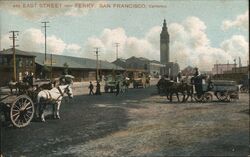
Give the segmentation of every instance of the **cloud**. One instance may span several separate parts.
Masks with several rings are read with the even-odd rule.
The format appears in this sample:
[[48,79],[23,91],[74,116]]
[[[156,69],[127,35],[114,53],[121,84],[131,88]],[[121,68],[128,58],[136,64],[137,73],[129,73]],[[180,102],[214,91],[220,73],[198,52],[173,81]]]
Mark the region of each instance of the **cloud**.
[[33,51],[38,52],[44,51],[44,45],[45,41],[43,33],[42,34],[41,30],[33,28],[29,28],[31,29],[28,29],[23,32],[22,31],[18,37],[18,41],[17,44],[18,44],[20,49],[23,50]]
[[[18,48],[22,50],[28,51],[39,52],[44,52],[44,49],[45,37],[41,30],[33,28],[30,28],[20,33],[17,39],[19,40],[15,43],[20,46]],[[47,37],[47,51],[48,53],[59,54],[65,54],[70,55],[68,54],[74,55],[74,53],[78,53],[79,52],[81,48],[79,45],[75,44],[68,44],[64,42],[61,38],[54,36],[56,35],[52,35]],[[9,34],[6,34],[2,36],[1,41],[2,48],[6,48],[5,49],[12,47],[12,43],[10,39],[9,38]]]
[[[247,63],[243,58],[247,58],[248,52],[248,43],[244,37],[239,35],[232,36],[230,39],[226,40],[221,43],[221,47],[212,47],[209,39],[206,33],[206,24],[200,19],[196,17],[188,17],[180,23],[172,23],[168,25],[168,31],[170,35],[170,61],[174,62],[177,61],[182,69],[189,65],[198,67],[202,70],[210,70],[217,61],[220,63],[227,63],[227,61],[232,62],[235,57],[241,57],[243,65]],[[150,59],[159,60],[160,56],[160,38],[161,26],[154,26],[145,33],[144,37],[140,38],[128,36],[123,28],[108,29],[104,29],[100,36],[91,37],[86,41],[85,46],[85,50],[86,56],[93,58],[95,57],[94,54],[89,55],[89,50],[93,50],[93,47],[101,47],[100,58],[105,60],[111,61],[115,60],[115,47],[114,43],[119,41],[119,58],[128,58],[132,56],[141,57],[145,57]]]
[[181,23],[172,23],[169,25],[170,43],[170,60],[173,61],[177,60],[181,67],[183,68],[189,65],[198,67],[203,70],[211,70],[212,66],[218,61],[220,63],[227,63],[227,61],[232,62],[234,58],[238,57],[245,58],[245,60],[242,60],[242,63],[246,64],[247,57],[248,53],[248,43],[244,37],[240,35],[236,35],[227,40],[222,42],[221,47],[217,48],[211,46],[208,38],[206,34],[206,27],[205,23],[196,17],[188,17]]
[[243,28],[245,30],[249,30],[249,12],[248,9],[245,13],[237,16],[236,19],[232,20],[225,20],[222,22],[222,26],[221,27],[224,31],[230,28],[236,27],[240,29]]
[[66,46],[66,50],[70,52],[78,52],[82,49],[81,48],[79,45],[75,44],[70,44]]
[[[216,62],[221,63],[233,62],[234,57],[235,58],[241,57],[242,64],[246,66],[249,52],[249,45],[247,39],[241,35],[233,35],[232,37],[220,43],[220,47],[212,47],[206,33],[206,24],[200,19],[196,17],[188,17],[180,23],[172,23],[168,25],[168,29],[170,36],[170,61],[174,62],[177,61],[182,69],[189,65],[198,67],[202,70],[211,70],[213,66]],[[100,48],[99,58],[102,60],[114,61],[116,58],[116,48],[115,43],[119,43],[118,51],[119,58],[124,58],[126,59],[132,56],[141,57],[145,57],[152,60],[160,60],[160,38],[161,26],[155,26],[145,32],[144,36],[140,38],[128,35],[124,29],[120,27],[112,29],[105,28],[99,35],[90,37],[81,45],[73,43],[67,43],[57,36],[53,35],[47,37],[47,42],[48,52],[59,54],[90,58],[95,59],[95,47]],[[43,52],[44,50],[44,35],[39,29],[29,28],[19,35],[19,41],[17,42],[21,50]],[[11,41],[9,38],[9,34],[6,34],[1,37],[2,48],[9,48],[11,45]]]
[[242,63],[247,64],[247,63],[249,56],[249,43],[245,38],[244,36],[240,35],[233,35],[231,38],[226,40],[221,43],[221,48],[233,58],[238,59],[236,58],[240,57],[242,61]]
[[141,57],[147,57],[147,58],[159,60],[159,27],[154,27],[147,32],[143,38],[137,38],[132,36],[128,36],[123,28],[119,27],[118,28],[112,29],[107,29],[107,28],[103,30],[100,36],[96,37],[89,37],[85,43],[85,47],[84,56],[87,56],[94,59],[94,55],[89,55],[90,53],[88,52],[93,51],[94,46],[95,47],[99,47],[101,48],[100,57],[102,59],[110,61],[114,61],[116,58],[116,48],[115,44],[119,42],[118,53],[118,57],[121,58],[128,58],[132,56]]
[[[15,15],[21,16],[27,19],[32,20],[38,20],[52,18],[58,16],[82,16],[86,15],[89,11],[90,10],[96,8],[97,8],[100,3],[104,4],[108,2],[102,1],[51,1],[12,1],[2,0],[4,1],[0,1],[0,10],[3,10]],[[94,5],[93,6],[93,8],[91,7],[84,7],[89,4],[92,4],[88,6]],[[71,5],[70,6],[72,7],[65,7],[67,6]]]

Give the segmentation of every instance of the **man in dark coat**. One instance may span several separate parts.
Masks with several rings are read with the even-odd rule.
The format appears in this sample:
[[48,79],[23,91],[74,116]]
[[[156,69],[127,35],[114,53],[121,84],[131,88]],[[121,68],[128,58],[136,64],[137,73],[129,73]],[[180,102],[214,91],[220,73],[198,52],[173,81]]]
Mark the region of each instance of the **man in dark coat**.
[[119,80],[116,85],[116,96],[119,94],[120,90]]
[[200,77],[200,73],[197,67],[195,68],[194,79],[195,90],[197,93],[197,94],[199,98],[202,94],[202,78]]
[[89,95],[94,95],[93,89],[94,87],[91,81],[90,80],[90,84],[88,88],[89,88]]
[[99,82],[100,81],[97,81],[96,90],[95,96],[96,95],[101,95],[101,91],[100,90],[101,86]]

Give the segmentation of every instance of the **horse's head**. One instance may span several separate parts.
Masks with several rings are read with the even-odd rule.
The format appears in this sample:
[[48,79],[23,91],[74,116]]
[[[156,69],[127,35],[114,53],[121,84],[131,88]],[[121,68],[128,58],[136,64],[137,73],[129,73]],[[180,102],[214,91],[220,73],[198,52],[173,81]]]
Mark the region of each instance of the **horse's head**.
[[68,85],[65,89],[64,93],[65,92],[67,94],[69,98],[73,98],[73,90],[71,85]]

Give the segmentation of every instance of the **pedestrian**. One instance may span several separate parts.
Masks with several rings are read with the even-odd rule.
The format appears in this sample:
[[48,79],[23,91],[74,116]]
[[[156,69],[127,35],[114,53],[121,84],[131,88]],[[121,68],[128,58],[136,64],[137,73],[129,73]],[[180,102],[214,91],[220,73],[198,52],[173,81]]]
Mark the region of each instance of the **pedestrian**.
[[97,81],[96,90],[95,96],[96,95],[101,95],[101,91],[100,90],[101,86],[99,82],[100,81]]
[[116,96],[119,94],[120,90],[119,80],[116,85]]
[[90,82],[88,89],[89,87],[89,95],[94,95],[93,89],[94,87],[91,81]]
[[194,77],[196,77],[200,75],[200,73],[197,67],[195,67],[194,70],[195,70],[194,75]]
[[182,80],[181,81],[182,77],[181,71],[179,71],[177,75],[177,83],[180,83]]
[[28,83],[29,81],[29,74],[27,70],[24,74],[24,76],[22,80],[24,83]]

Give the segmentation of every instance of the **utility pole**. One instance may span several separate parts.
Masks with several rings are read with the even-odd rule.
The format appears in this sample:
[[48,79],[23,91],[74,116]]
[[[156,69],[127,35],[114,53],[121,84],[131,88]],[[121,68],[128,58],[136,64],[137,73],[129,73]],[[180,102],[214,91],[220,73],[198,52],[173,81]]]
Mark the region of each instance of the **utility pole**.
[[46,32],[46,28],[50,26],[47,26],[47,23],[50,23],[47,21],[43,21],[45,22],[40,22],[44,24],[45,25],[41,27],[44,27],[45,31],[45,60],[44,60],[46,63],[47,59],[46,55],[47,49],[46,45],[47,47],[46,40],[47,37]]
[[[120,44],[121,43],[116,42],[115,44],[116,50],[116,62],[118,59],[118,48]],[[117,63],[116,65],[116,71],[117,69]]]
[[99,76],[99,63],[98,59],[99,53],[98,55],[99,51],[99,48],[97,47],[95,47],[96,59],[96,79],[98,82]]
[[115,43],[116,51],[116,61],[118,58],[118,48],[120,44],[121,43],[116,42],[118,43]]
[[52,80],[52,51],[51,54],[51,60],[50,67],[51,67],[50,80]]
[[216,59],[216,74],[218,74],[218,61]]
[[235,72],[236,74],[236,59],[234,59],[234,64]]
[[15,47],[17,47],[17,45],[15,45],[15,40],[17,37],[19,31],[10,31],[9,34],[10,32],[12,36],[9,38],[13,40],[13,81],[15,82],[17,80],[16,77],[16,56]]

